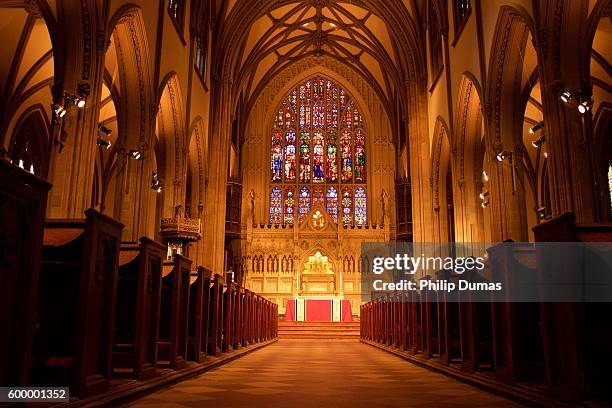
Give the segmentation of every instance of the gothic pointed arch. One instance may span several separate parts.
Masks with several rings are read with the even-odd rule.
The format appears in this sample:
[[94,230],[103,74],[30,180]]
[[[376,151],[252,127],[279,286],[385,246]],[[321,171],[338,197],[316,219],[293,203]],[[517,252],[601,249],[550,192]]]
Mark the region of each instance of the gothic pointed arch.
[[320,205],[325,208],[335,221],[345,226],[367,224],[367,161],[366,143],[367,131],[361,111],[347,91],[329,78],[315,76],[298,85],[286,95],[277,110],[271,132],[270,157],[270,224],[301,224],[305,216],[310,213],[313,206]]

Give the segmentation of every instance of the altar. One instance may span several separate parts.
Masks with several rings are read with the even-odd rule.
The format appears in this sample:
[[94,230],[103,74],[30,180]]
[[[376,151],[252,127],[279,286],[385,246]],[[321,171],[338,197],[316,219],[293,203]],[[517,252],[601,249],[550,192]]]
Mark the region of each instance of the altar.
[[299,321],[322,322],[349,322],[353,320],[352,315],[351,304],[349,300],[340,297],[318,298],[300,298],[290,298],[287,302],[284,319],[286,321]]

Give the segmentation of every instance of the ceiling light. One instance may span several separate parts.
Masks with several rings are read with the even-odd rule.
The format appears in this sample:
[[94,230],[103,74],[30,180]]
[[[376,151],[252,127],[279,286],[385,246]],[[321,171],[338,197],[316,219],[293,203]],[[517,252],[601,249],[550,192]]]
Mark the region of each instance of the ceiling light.
[[330,24],[330,26],[335,28],[336,26],[336,24],[332,22],[328,23]]
[[303,27],[307,27],[309,24],[309,22],[306,22],[302,24]]

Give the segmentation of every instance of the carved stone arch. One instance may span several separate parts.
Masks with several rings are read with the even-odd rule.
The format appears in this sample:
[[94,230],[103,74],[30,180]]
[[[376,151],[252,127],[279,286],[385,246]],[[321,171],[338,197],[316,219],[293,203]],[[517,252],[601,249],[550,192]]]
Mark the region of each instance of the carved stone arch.
[[438,117],[435,124],[432,144],[431,161],[432,165],[431,172],[432,178],[433,208],[439,208],[442,202],[441,197],[444,197],[445,186],[447,171],[452,168],[451,151],[451,144],[449,140],[449,130],[443,118]]
[[[533,34],[533,22],[525,10],[509,6],[502,6],[499,13],[491,50],[489,68],[489,76],[487,92],[487,100],[490,107],[489,124],[491,131],[487,132],[488,144],[496,150],[502,150],[503,145],[510,151],[514,145],[517,132],[517,120],[515,115],[519,112],[521,91],[521,77],[523,66],[523,57],[529,34]],[[532,35],[535,41],[536,37]]]
[[160,85],[158,93],[159,98],[156,121],[156,135],[159,142],[160,152],[158,166],[158,172],[161,176],[165,187],[163,194],[163,207],[162,216],[172,217],[178,205],[184,206],[185,186],[183,182],[183,176],[186,172],[186,158],[183,153],[186,149],[186,141],[184,104],[179,79],[176,73],[170,72],[165,76]]
[[[120,8],[110,19],[108,32],[110,36],[107,40],[107,46],[115,48],[119,78],[119,88],[121,96],[121,109],[117,112],[120,142],[127,149],[133,149],[137,150],[152,144],[150,128],[151,121],[154,114],[151,110],[153,95],[151,68],[151,63],[147,38],[142,12],[139,5],[127,4]],[[129,118],[126,110],[130,107]]]
[[209,147],[203,120],[198,115],[194,120],[190,128],[189,137],[188,165],[186,170],[191,177],[186,178],[191,182],[186,187],[186,194],[187,192],[186,202],[189,201],[191,205],[191,217],[196,218],[201,217],[204,210],[206,181],[206,164],[208,160],[208,153]]
[[50,123],[46,113],[46,109],[40,104],[36,104],[27,109],[18,119],[14,128],[8,151],[8,155],[15,164],[19,164],[21,159],[24,163],[24,168],[30,171],[30,165],[34,165],[34,173],[46,179],[49,166],[49,161],[51,145]]

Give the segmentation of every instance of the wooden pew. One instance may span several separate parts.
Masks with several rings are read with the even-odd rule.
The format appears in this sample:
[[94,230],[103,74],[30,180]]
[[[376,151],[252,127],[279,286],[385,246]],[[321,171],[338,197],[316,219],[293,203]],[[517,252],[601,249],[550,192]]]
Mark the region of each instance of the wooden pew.
[[108,389],[111,376],[111,360],[119,249],[123,225],[91,209],[85,212],[86,220],[50,220],[46,222],[38,295],[38,330],[34,337],[31,385],[58,386],[70,386],[71,395],[86,396],[102,392]]
[[[511,302],[509,298],[507,302],[495,302],[492,306],[493,360],[496,379],[507,383],[526,382],[538,382],[544,380],[544,360],[539,303],[524,303]],[[513,284],[520,281],[522,275],[526,276],[535,275],[535,258],[536,254],[531,245],[527,244],[523,245],[503,243],[488,249],[491,270],[492,282],[501,282],[507,293],[513,293]]]
[[3,332],[0,336],[0,385],[5,386],[25,386],[28,380],[36,306],[44,223],[47,195],[50,185],[43,180],[5,161],[0,158],[0,320],[3,325]]
[[213,278],[212,283],[209,290],[210,294],[209,325],[209,336],[208,340],[207,355],[216,356],[222,351],[223,309],[223,290],[225,282],[223,277],[216,273]]
[[228,282],[225,287],[225,290],[223,294],[223,324],[222,347],[222,352],[229,352],[233,351],[235,330],[235,311],[236,313],[235,302],[236,284],[232,282]]
[[[610,369],[612,362],[612,325],[609,320],[612,313],[612,303],[584,302],[582,303],[542,303],[541,308],[545,358],[546,380],[549,391],[566,400],[575,401],[586,399],[609,399],[612,376]],[[612,223],[582,224],[576,223],[575,216],[571,213],[567,213],[537,226],[533,229],[536,242],[573,242],[601,243],[612,242]],[[575,273],[575,271],[555,269],[554,273],[563,275]],[[547,273],[545,266],[538,269],[538,273]]]
[[115,329],[113,349],[113,374],[120,376],[128,376],[141,380],[149,378],[155,374],[156,366],[158,327],[160,308],[162,263],[166,254],[166,247],[143,236],[139,244],[122,244],[121,248],[117,290],[117,303],[115,317]]
[[211,271],[199,266],[196,271],[191,273],[192,282],[190,286],[189,315],[188,359],[192,361],[203,362],[206,358],[208,339],[209,313],[210,305],[210,288],[212,275]]
[[158,345],[157,363],[161,366],[166,366],[176,370],[186,367],[189,311],[189,300],[191,261],[180,255],[175,255],[173,262],[164,262],[163,269]]
[[[456,300],[449,298],[449,294],[446,291],[438,292],[438,303],[437,310],[438,314],[439,354],[440,361],[444,364],[458,363],[462,361],[459,304]],[[437,280],[453,280],[456,284],[457,276],[449,271],[442,270],[437,272]]]

